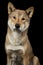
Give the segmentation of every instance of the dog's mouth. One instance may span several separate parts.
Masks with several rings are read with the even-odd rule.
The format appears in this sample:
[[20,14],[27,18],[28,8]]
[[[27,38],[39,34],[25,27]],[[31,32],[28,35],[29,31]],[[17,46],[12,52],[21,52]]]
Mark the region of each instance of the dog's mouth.
[[22,31],[19,29],[15,28],[14,31],[16,31],[20,33]]

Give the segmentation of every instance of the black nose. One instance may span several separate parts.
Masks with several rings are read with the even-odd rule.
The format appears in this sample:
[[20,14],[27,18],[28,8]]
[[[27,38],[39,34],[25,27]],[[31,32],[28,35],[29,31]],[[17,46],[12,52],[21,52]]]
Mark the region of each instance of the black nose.
[[16,24],[15,27],[18,28],[21,26],[18,24]]

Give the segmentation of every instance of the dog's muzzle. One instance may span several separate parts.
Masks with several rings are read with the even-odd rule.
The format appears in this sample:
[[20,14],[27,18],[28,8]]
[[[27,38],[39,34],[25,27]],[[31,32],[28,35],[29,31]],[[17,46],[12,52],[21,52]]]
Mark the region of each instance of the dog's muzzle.
[[17,22],[17,24],[15,24],[15,28],[14,31],[17,30],[15,31],[22,32],[20,30],[20,26]]

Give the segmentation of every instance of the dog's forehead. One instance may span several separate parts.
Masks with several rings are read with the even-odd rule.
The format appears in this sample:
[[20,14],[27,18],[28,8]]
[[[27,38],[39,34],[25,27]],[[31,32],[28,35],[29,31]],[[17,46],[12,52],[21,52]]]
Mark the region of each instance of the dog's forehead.
[[22,15],[26,14],[25,10],[19,10],[17,9],[11,13],[14,15],[14,14],[21,15],[24,14]]
[[25,10],[20,10],[16,9],[16,12],[21,13],[25,13]]

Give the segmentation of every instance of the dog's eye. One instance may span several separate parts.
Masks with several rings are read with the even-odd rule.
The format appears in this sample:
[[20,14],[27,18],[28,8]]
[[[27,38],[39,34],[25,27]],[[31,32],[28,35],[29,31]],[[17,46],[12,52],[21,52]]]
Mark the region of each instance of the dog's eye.
[[16,19],[15,15],[13,18]]
[[22,18],[22,20],[25,20],[25,18]]

